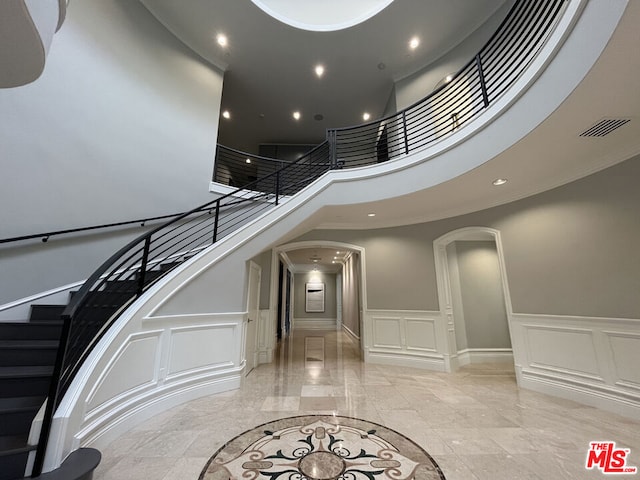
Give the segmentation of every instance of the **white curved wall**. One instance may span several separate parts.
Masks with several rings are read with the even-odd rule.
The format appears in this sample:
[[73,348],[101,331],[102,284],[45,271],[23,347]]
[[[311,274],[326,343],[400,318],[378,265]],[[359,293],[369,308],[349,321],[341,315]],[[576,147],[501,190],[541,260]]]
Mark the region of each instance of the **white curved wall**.
[[[66,396],[56,415],[53,434],[57,440],[48,452],[47,465],[53,467],[73,448],[90,443],[99,446],[123,430],[169,406],[203,394],[234,386],[243,364],[244,352],[243,323],[246,318],[245,262],[267,248],[300,234],[310,226],[303,222],[326,204],[349,204],[399,195],[445,181],[489,160],[524,136],[554,110],[570,93],[593,65],[615,28],[625,5],[596,2],[588,5],[572,33],[549,65],[539,59],[533,67],[544,71],[531,71],[521,78],[517,89],[524,92],[517,100],[506,97],[460,135],[453,135],[424,154],[411,156],[380,166],[329,173],[291,199],[252,222],[183,265],[148,291],[125,313],[93,352]],[[443,369],[443,357],[447,355],[446,328],[438,311],[417,316],[400,312],[400,322],[424,341],[406,345],[408,364]],[[175,341],[184,346],[198,341],[194,335],[181,344],[178,339],[182,328],[199,333],[215,348],[224,340],[226,355],[189,359],[187,349],[174,348]],[[117,375],[133,359],[139,359],[135,380],[120,381]],[[558,31],[542,56],[549,56],[562,39]],[[381,318],[383,330],[391,325],[387,319]],[[227,329],[228,335],[216,335],[217,329]],[[376,339],[364,331],[366,342]],[[598,25],[598,35],[594,34],[591,25]],[[536,78],[535,83],[523,91]]]

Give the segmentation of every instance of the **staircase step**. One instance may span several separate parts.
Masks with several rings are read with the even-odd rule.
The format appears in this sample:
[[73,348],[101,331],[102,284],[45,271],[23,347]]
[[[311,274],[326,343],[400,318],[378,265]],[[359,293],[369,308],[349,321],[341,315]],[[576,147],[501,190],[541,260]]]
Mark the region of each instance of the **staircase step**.
[[33,420],[44,401],[45,397],[41,396],[33,396],[29,397],[0,398],[0,433],[3,435],[16,435],[28,433],[31,427]]
[[136,293],[138,286],[138,280],[118,280],[116,281],[107,281],[106,284],[109,291],[113,292],[117,292]]
[[4,435],[0,436],[0,480],[15,480],[23,477],[28,457],[31,451],[36,449],[37,446],[27,445],[27,434],[21,435]]
[[0,398],[19,397],[46,395],[48,391],[50,380],[53,370],[53,366],[0,366]]
[[25,322],[0,322],[0,338],[7,340],[16,339],[14,340],[23,339],[56,340],[60,338],[63,322],[59,320],[57,321],[47,321],[43,322],[39,321]]
[[43,304],[41,305],[31,305],[31,309],[30,318],[31,321],[60,321],[62,314],[67,305],[51,305]]
[[0,457],[10,455],[17,453],[28,452],[36,449],[36,446],[32,445],[28,445],[27,441],[28,437],[28,433],[17,435],[0,435]]
[[13,339],[11,340],[0,340],[0,365],[6,366],[17,365],[54,365],[59,342],[56,340],[41,340],[19,339]]

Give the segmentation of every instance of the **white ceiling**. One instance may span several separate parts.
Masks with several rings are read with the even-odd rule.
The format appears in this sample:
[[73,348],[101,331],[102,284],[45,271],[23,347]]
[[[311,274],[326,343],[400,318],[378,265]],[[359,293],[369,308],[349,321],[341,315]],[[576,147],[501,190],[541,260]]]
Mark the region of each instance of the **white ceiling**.
[[[225,70],[222,108],[231,111],[231,120],[220,119],[219,138],[221,144],[256,154],[258,143],[317,144],[325,140],[325,129],[354,125],[362,122],[362,112],[368,111],[374,119],[382,115],[395,81],[420,69],[453,48],[494,14],[507,0],[396,0],[372,18],[352,27],[332,32],[306,31],[289,26],[269,16],[249,0],[140,0],[154,16],[187,45],[205,59]],[[421,45],[411,53],[407,44],[412,36],[420,37]],[[216,42],[217,33],[224,33],[228,38],[228,47],[222,49]],[[325,72],[322,78],[316,78],[313,68],[318,63],[324,64]],[[303,115],[299,122],[292,120],[293,110],[299,110]],[[322,121],[313,120],[316,113],[324,116]],[[383,62],[385,69],[377,68]]]
[[324,248],[305,248],[285,251],[282,255],[288,265],[293,267],[293,272],[305,272],[315,270],[323,272],[334,273],[340,272],[344,261],[352,252],[348,249]]

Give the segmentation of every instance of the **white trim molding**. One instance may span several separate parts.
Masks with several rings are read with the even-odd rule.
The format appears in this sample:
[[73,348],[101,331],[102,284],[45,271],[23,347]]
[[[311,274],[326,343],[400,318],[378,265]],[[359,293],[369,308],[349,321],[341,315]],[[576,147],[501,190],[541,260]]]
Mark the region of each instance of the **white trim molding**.
[[565,398],[634,418],[640,420],[640,319],[528,314],[511,314],[511,320],[515,368],[519,386],[533,390]]
[[338,328],[337,322],[337,318],[294,318],[292,324],[292,328],[295,330],[334,330]]
[[430,311],[402,310],[372,310],[365,311],[364,333],[365,355],[365,362],[421,368],[439,371],[450,371],[449,359],[446,350],[446,329],[440,312]]
[[509,363],[513,364],[513,351],[509,348],[468,348],[457,352],[457,357],[458,365],[462,366],[470,364],[495,363]]

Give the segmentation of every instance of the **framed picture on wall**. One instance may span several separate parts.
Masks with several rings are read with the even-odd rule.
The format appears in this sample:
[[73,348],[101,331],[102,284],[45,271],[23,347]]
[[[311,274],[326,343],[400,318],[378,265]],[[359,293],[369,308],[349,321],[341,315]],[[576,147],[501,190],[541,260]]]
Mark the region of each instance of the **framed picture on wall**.
[[309,282],[305,284],[306,290],[306,305],[305,312],[325,312],[325,284],[317,282]]

